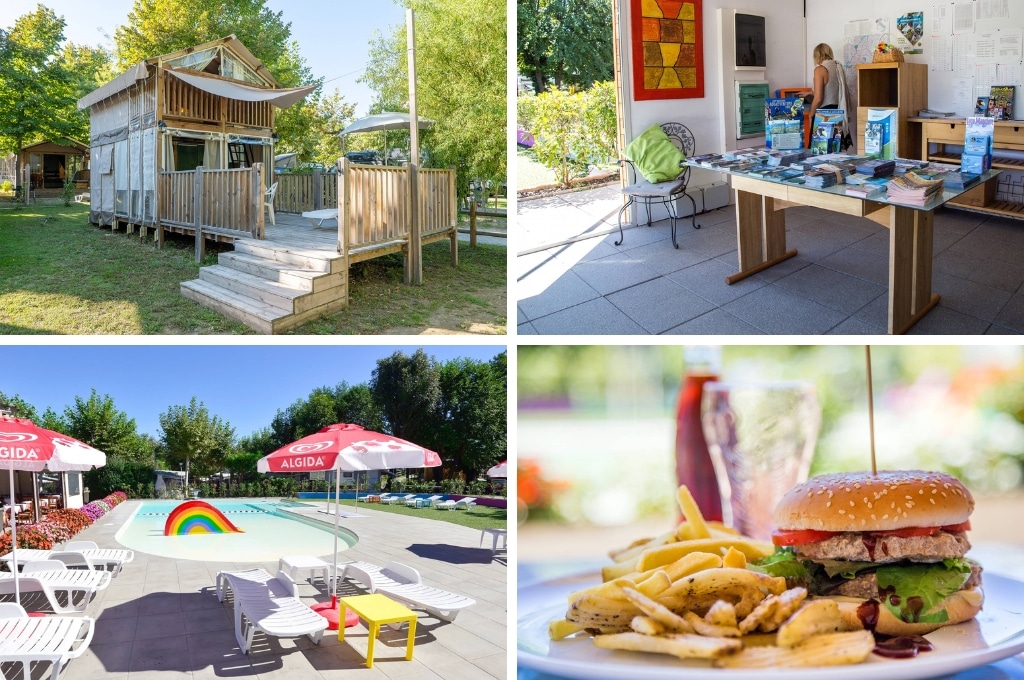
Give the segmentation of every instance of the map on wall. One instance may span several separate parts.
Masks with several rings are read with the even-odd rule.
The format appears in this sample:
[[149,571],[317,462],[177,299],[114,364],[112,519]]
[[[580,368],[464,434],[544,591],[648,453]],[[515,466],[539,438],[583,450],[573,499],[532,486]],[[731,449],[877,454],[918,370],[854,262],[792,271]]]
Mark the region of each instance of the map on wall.
[[702,98],[704,94],[702,16],[701,0],[631,0],[630,8],[634,89],[634,100],[642,100],[688,98]]

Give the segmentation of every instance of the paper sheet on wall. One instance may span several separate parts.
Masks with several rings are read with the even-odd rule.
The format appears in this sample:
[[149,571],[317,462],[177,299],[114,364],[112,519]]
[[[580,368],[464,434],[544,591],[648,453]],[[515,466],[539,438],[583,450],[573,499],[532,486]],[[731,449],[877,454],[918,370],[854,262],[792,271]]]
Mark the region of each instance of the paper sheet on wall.
[[969,2],[965,3],[961,2],[954,5],[953,34],[969,33],[973,33],[975,29],[974,6],[974,2]]
[[1018,62],[1007,64],[997,64],[995,78],[996,84],[1013,85],[1020,87],[1022,76],[1022,65]]
[[953,70],[953,37],[950,35],[932,35],[930,42],[931,53],[930,64],[930,70],[936,72],[948,72]]
[[938,5],[933,5],[929,27],[929,31],[933,36],[948,35],[952,35],[952,6],[948,3]]
[[997,64],[977,64],[974,77],[974,85],[975,91],[978,96],[989,94],[990,88],[993,84],[1006,84],[999,81],[997,75]]
[[972,85],[972,78],[954,78],[952,82],[952,110],[959,115],[969,115],[973,113],[975,105],[976,97]]
[[990,33],[975,33],[975,59],[979,63],[995,64],[997,51],[997,35],[994,31]]
[[953,36],[952,42],[953,48],[952,52],[953,70],[955,77],[969,77],[973,76],[976,62],[975,57],[975,36],[972,34],[959,34]]
[[923,54],[924,21],[922,12],[909,12],[896,18],[896,32],[893,36],[892,42],[906,54]]
[[867,35],[880,34],[884,34],[889,32],[889,19],[885,18],[877,18],[875,19],[870,19],[852,20],[847,22],[844,28],[844,36],[848,39]]
[[1007,20],[1010,18],[1008,0],[976,0],[975,17],[976,21],[975,30],[981,31],[994,30],[1006,25]]
[[1020,62],[1022,59],[1022,45],[1024,42],[1021,29],[999,30],[996,54],[998,63],[1005,63]]

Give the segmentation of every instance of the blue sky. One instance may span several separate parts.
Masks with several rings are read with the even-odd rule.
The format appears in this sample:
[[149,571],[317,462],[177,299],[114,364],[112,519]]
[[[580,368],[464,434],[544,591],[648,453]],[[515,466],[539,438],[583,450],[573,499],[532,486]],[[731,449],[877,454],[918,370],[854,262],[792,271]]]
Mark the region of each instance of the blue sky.
[[[291,23],[292,38],[298,41],[301,52],[315,76],[331,80],[323,86],[326,94],[337,88],[345,95],[346,102],[355,103],[357,116],[365,115],[371,103],[371,91],[364,85],[356,82],[365,68],[368,60],[369,43],[375,32],[390,33],[389,26],[405,25],[405,10],[391,0],[337,0],[325,2],[321,0],[268,0],[267,5],[273,12],[283,12],[284,21]],[[96,2],[81,0],[38,0],[66,19],[65,37],[75,43],[113,47],[113,37],[116,27],[124,23],[134,0],[103,0]],[[0,0],[0,27],[10,28],[18,17],[36,10],[37,0]]]
[[[269,425],[277,410],[284,409],[319,386],[334,386],[343,380],[353,385],[369,381],[377,360],[400,350],[411,355],[418,346],[248,345],[214,345],[170,346],[154,345],[74,346],[0,346],[0,391],[9,396],[18,395],[42,412],[49,406],[59,413],[78,396],[88,397],[92,389],[112,397],[117,408],[136,420],[139,432],[159,435],[159,415],[173,405],[185,405],[195,395],[212,413],[233,425],[237,436],[244,436]],[[463,346],[436,345],[424,347],[424,352],[441,362],[462,356],[486,362],[505,349],[491,345]]]

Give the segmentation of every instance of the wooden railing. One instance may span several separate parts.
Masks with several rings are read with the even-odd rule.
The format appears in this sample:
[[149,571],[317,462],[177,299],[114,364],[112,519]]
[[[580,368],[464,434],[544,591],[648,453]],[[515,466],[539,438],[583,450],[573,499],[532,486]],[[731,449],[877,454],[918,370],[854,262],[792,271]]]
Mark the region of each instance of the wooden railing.
[[213,235],[264,239],[264,215],[263,164],[257,163],[250,168],[221,170],[205,170],[201,167],[188,171],[160,172],[160,221],[163,225],[195,230],[197,262],[202,259],[205,237]]
[[[418,284],[422,282],[422,243],[450,238],[452,266],[458,265],[456,176],[454,169],[420,171],[412,166],[400,168],[351,164],[343,157],[338,180],[339,220],[339,251],[344,258],[346,267],[355,262],[392,253],[403,252],[405,256],[405,283]],[[416,192],[410,191],[410,187],[416,187]]]
[[275,175],[274,180],[278,185],[274,203],[275,211],[298,213],[315,210],[337,207],[337,183],[335,174],[328,174],[315,169],[312,173],[300,173]]

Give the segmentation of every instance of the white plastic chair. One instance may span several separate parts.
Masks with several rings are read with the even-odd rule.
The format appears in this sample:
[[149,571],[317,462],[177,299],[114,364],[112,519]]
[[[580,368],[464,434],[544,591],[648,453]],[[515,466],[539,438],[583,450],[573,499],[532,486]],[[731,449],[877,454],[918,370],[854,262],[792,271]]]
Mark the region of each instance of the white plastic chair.
[[461,610],[475,604],[475,600],[471,598],[423,584],[419,572],[410,566],[395,562],[389,562],[382,568],[367,562],[355,561],[339,565],[342,569],[339,579],[352,578],[372,593],[380,593],[414,608],[423,609],[440,620],[453,621]]
[[278,186],[278,182],[275,182],[266,190],[265,195],[264,204],[269,213],[271,224],[276,226],[275,218],[274,205],[273,205],[276,192]]
[[228,587],[232,591],[234,604],[234,619],[236,639],[243,653],[248,654],[252,646],[254,633],[258,630],[269,636],[280,637],[296,637],[307,634],[315,644],[319,644],[328,624],[327,619],[303,604],[297,596],[296,583],[285,573],[279,571],[275,577],[261,568],[235,572],[225,571],[217,573],[217,597],[222,602]]
[[26,680],[32,677],[32,666],[47,663],[51,664],[50,680],[58,680],[62,667],[72,659],[77,658],[88,648],[94,634],[94,619],[86,617],[65,617],[59,616],[29,617],[25,609],[16,603],[0,603],[0,664],[21,664],[21,677]]

